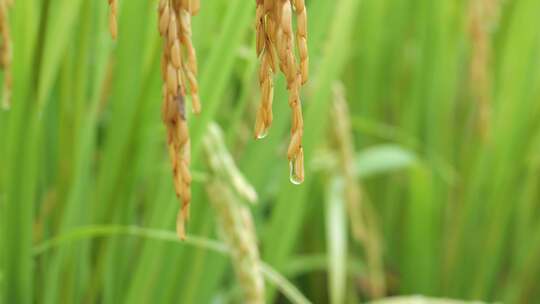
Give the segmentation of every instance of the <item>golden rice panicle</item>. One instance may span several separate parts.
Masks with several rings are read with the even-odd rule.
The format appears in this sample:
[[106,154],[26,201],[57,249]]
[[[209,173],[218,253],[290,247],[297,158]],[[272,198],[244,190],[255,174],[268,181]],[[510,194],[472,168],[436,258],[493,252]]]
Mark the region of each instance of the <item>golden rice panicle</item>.
[[191,40],[191,14],[198,12],[198,1],[186,0],[160,0],[158,11],[158,29],[163,41],[163,50],[161,64],[161,69],[163,81],[163,96],[162,117],[167,130],[167,144],[172,168],[175,191],[181,205],[177,218],[177,234],[181,239],[185,239],[185,225],[189,216],[189,205],[191,201],[191,176],[189,168],[190,162],[190,142],[186,111],[186,87],[188,83],[191,89],[191,97],[193,105],[193,112],[200,113],[200,104],[198,96],[198,87],[196,77],[197,72],[195,52]]
[[2,107],[5,109],[9,109],[11,102],[12,78],[11,72],[12,58],[12,43],[10,34],[10,30],[8,16],[8,10],[12,3],[11,0],[0,0],[0,67],[4,72],[3,92],[2,101]]
[[113,39],[116,40],[117,38],[118,33],[117,18],[117,9],[118,5],[117,0],[108,0],[109,5],[110,9],[109,18],[109,30]]
[[[255,134],[257,138],[263,138],[268,132],[272,119],[273,75],[276,71],[277,62],[279,58],[279,68],[286,78],[289,95],[288,102],[292,112],[291,140],[288,149],[288,157],[290,165],[290,180],[295,184],[301,184],[304,179],[304,159],[302,143],[303,129],[302,105],[300,98],[300,87],[308,81],[309,63],[307,40],[307,9],[303,0],[256,0],[257,7],[256,14],[256,50],[261,62],[259,74],[259,82],[261,89],[261,102],[257,114],[255,126]],[[297,25],[296,34],[293,33],[293,11],[297,14]],[[297,42],[300,62],[297,63],[295,52],[295,35]]]

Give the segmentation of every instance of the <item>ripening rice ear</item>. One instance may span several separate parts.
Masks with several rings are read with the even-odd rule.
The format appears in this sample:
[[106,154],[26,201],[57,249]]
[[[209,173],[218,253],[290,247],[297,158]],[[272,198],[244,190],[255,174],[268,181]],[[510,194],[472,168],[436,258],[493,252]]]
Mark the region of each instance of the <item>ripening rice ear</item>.
[[[304,181],[304,161],[302,144],[303,128],[303,122],[300,95],[300,88],[308,81],[309,60],[307,42],[307,11],[304,0],[256,0],[257,7],[256,12],[256,52],[260,59],[259,82],[261,89],[261,99],[255,125],[255,137],[260,140],[267,135],[272,121],[273,77],[276,72],[277,60],[279,60],[279,67],[287,80],[287,88],[289,92],[289,105],[292,111],[291,141],[289,145],[288,156],[290,167],[290,181],[298,185]],[[297,26],[296,33],[294,36],[292,19],[293,11],[297,17]],[[295,55],[295,35],[299,56],[298,64]]]
[[181,205],[177,218],[177,233],[181,239],[185,239],[185,224],[189,216],[189,206],[191,199],[191,175],[189,170],[190,158],[190,141],[186,113],[186,96],[188,86],[191,97],[193,113],[198,114],[202,110],[198,93],[197,70],[196,56],[191,37],[191,16],[199,11],[199,1],[187,0],[160,0],[158,12],[158,28],[163,40],[162,68],[163,86],[163,95],[164,123],[167,128],[167,141],[172,168],[175,190]]
[[[162,118],[167,130],[167,141],[169,154],[172,167],[174,185],[177,197],[181,204],[177,222],[177,231],[180,238],[185,239],[185,224],[189,216],[189,206],[191,199],[191,175],[189,170],[190,158],[190,141],[186,113],[186,97],[188,90],[191,97],[193,113],[198,114],[202,111],[198,91],[196,53],[192,42],[191,17],[199,11],[200,5],[199,0],[160,0],[158,8],[158,30],[163,40],[163,51],[161,63],[162,77],[164,82],[162,91],[163,95]],[[109,29],[113,38],[117,39],[117,0],[108,0],[110,9],[109,22]]]

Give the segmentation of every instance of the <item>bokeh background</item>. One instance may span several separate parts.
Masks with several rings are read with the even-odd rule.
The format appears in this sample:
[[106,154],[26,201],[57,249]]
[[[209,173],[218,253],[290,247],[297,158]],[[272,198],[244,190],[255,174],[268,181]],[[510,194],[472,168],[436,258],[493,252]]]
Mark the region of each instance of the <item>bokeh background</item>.
[[[257,192],[258,203],[251,206],[261,258],[314,303],[355,303],[405,295],[512,303],[536,303],[540,296],[540,0],[362,0],[308,1],[311,79],[302,92],[305,120],[306,181],[298,186],[290,183],[286,155],[290,118],[284,79],[277,77],[274,110],[275,121],[267,139],[253,140],[253,125],[260,94],[257,81],[258,60],[254,48],[255,0],[203,0],[200,14],[193,19],[193,38],[198,54],[200,89],[204,112],[198,117],[190,116],[194,180],[189,235],[220,241],[216,217],[206,190],[209,173],[203,140],[210,124],[216,122],[223,131],[222,138],[241,173]],[[113,41],[108,31],[108,6],[106,0],[17,0],[8,12],[13,44],[13,96],[11,109],[0,111],[0,303],[243,303],[230,258],[205,247],[171,241],[178,204],[174,194],[161,116],[160,40],[157,31],[157,0],[119,0],[119,41]],[[267,283],[267,302],[288,303],[288,298]],[[121,227],[141,227],[141,233]]]

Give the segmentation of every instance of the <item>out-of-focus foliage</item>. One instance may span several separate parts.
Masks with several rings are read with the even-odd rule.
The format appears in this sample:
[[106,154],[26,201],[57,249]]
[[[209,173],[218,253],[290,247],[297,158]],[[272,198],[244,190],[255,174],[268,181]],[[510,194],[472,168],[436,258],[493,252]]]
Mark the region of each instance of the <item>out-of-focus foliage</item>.
[[[252,129],[259,97],[254,35],[255,1],[235,0],[202,1],[201,13],[193,19],[193,38],[198,54],[200,90],[203,111],[200,117],[189,116],[192,141],[193,197],[188,235],[219,240],[215,215],[206,193],[208,171],[202,140],[213,120],[224,130],[225,141],[239,169],[257,191],[258,205],[249,206],[254,218],[261,257],[275,283],[302,299],[279,274],[287,278],[313,303],[357,303],[385,296],[419,294],[431,297],[525,304],[540,297],[540,188],[540,0],[346,0],[305,2],[309,11],[310,81],[302,91],[305,123],[304,141],[306,181],[300,186],[290,184],[286,153],[291,118],[283,76],[277,77],[272,130],[265,140],[254,141]],[[160,40],[157,29],[157,1],[119,0],[117,42],[108,33],[108,6],[106,0],[15,0],[9,14],[13,46],[11,110],[0,112],[0,303],[239,303],[242,296],[228,256],[197,243],[165,242],[162,234],[107,230],[110,226],[173,231],[178,204],[174,193],[161,116]],[[343,84],[342,98],[348,101],[352,159],[345,158],[336,142],[335,119],[332,115],[336,83]],[[286,297],[267,282],[267,302],[286,303]],[[51,247],[42,247],[48,240],[83,230]]]

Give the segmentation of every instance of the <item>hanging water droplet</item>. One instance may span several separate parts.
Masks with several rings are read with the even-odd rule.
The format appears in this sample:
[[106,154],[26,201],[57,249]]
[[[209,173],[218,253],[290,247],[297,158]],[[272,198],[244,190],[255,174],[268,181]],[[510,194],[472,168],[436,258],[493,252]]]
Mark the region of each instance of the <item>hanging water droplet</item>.
[[294,158],[289,161],[290,175],[290,180],[292,184],[298,185],[302,184],[304,180],[303,175],[303,166],[304,165],[300,166],[297,160],[297,158]]
[[260,132],[256,134],[256,138],[258,139],[262,139],[266,137],[269,133],[269,129],[267,128],[265,128],[260,131]]

